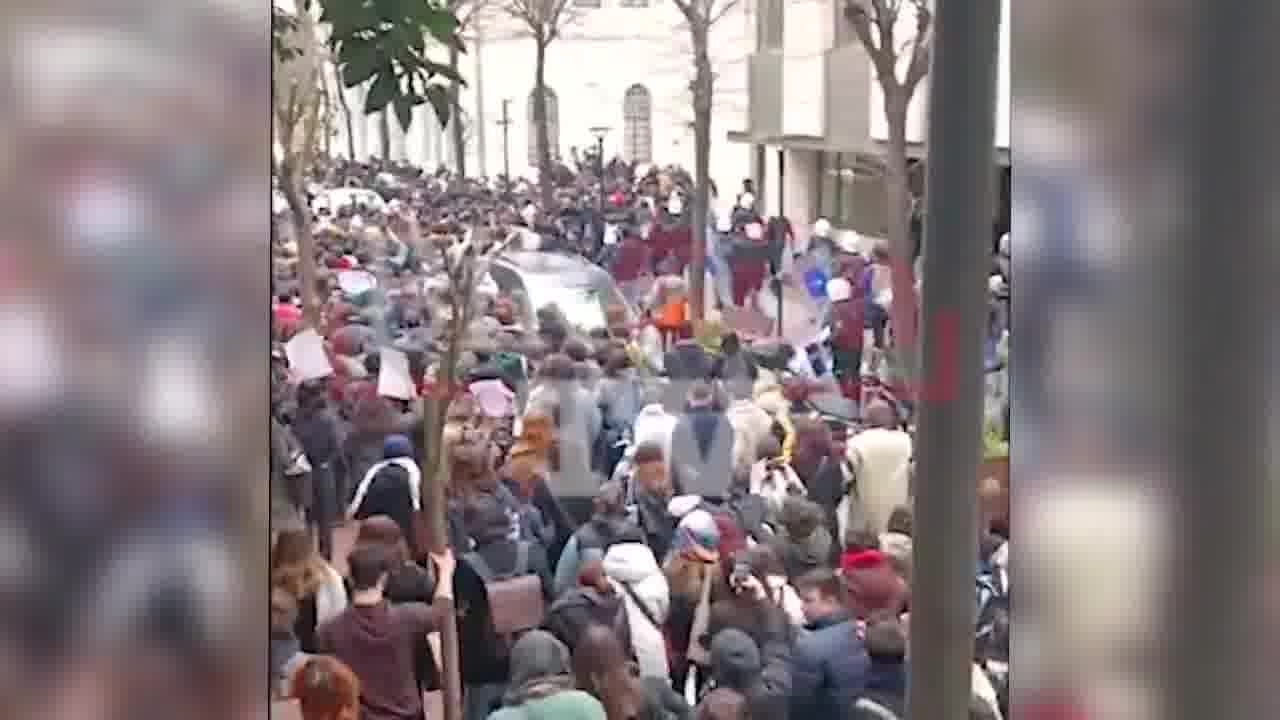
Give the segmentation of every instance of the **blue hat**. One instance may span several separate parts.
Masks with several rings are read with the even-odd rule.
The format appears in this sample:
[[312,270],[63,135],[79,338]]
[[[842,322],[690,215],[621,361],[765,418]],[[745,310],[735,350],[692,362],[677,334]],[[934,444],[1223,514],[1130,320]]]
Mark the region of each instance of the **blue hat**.
[[412,443],[406,435],[395,434],[385,438],[383,444],[383,453],[385,459],[392,459],[402,457],[412,457],[413,453]]

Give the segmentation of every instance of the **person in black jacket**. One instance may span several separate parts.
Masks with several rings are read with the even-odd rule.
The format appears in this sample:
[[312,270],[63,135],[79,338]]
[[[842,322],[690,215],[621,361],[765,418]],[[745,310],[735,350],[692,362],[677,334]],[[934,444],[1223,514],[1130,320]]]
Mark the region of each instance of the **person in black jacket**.
[[320,552],[327,561],[333,562],[333,527],[339,516],[339,498],[346,494],[339,486],[339,478],[345,477],[345,471],[340,466],[341,453],[337,418],[327,406],[323,386],[307,384],[299,388],[297,396],[297,413],[292,426],[294,434],[304,450],[311,468],[311,496],[308,508],[308,522],[318,530]]

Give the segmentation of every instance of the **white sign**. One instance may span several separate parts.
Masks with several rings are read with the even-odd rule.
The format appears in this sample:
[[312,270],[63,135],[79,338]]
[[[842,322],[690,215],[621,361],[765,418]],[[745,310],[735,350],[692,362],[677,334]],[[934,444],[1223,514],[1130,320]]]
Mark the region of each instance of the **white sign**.
[[416,394],[416,388],[411,375],[408,357],[404,352],[393,348],[383,347],[380,351],[380,368],[377,389],[379,395],[401,400],[412,400]]
[[324,348],[323,340],[314,328],[309,328],[293,336],[285,345],[285,351],[290,367],[290,373],[294,380],[300,383],[329,376],[334,372]]

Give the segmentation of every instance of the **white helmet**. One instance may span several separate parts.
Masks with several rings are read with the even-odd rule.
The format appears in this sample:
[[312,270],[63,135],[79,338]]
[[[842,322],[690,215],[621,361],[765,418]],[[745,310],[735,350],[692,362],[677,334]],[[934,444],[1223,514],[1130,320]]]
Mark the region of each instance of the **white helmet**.
[[825,218],[820,218],[813,224],[813,235],[818,238],[826,239],[829,238],[832,230],[831,223]]
[[826,292],[831,302],[839,302],[847,300],[852,296],[852,284],[845,278],[838,277],[828,281],[826,285]]

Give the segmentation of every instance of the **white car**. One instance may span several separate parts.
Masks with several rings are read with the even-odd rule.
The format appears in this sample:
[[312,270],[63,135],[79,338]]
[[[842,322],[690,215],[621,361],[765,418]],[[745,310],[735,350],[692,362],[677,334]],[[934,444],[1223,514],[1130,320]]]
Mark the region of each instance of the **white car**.
[[386,203],[377,192],[365,188],[346,187],[331,189],[317,195],[313,203],[313,211],[324,209],[335,213],[341,208],[362,205],[369,209],[380,213],[386,211]]

